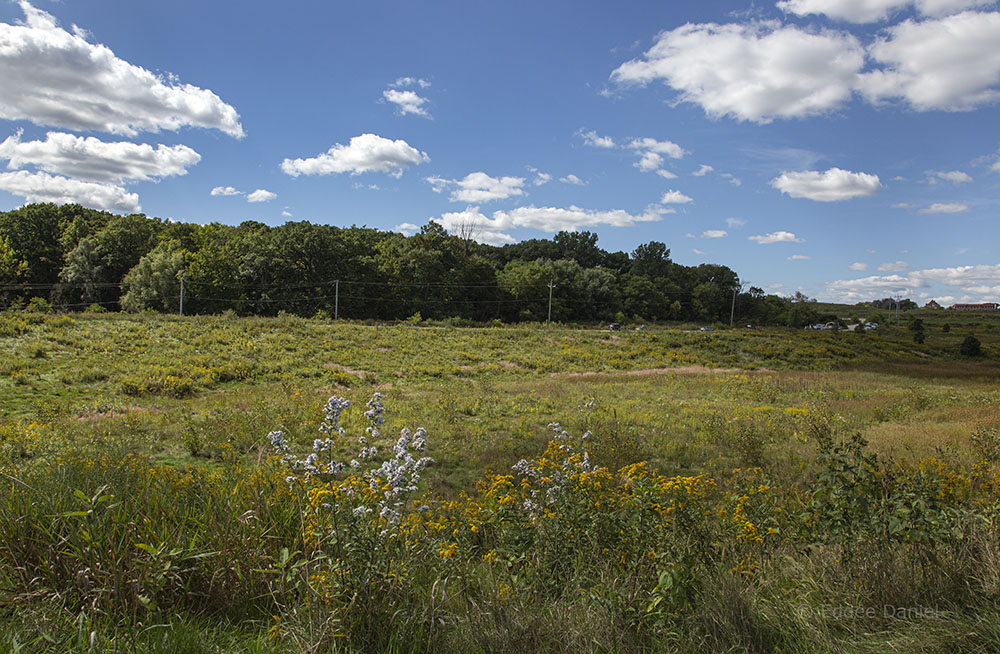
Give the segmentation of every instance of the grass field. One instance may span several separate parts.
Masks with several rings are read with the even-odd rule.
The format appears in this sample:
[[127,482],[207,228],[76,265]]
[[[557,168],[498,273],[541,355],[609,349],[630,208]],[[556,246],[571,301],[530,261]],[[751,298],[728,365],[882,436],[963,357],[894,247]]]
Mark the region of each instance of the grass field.
[[[301,319],[23,314],[0,315],[0,608],[0,649],[29,652],[568,651],[996,651],[1000,646],[1000,385],[1000,316],[913,312],[926,321],[926,342],[917,345],[904,327],[861,334],[772,329],[699,331],[692,325],[617,332],[561,326],[462,328],[427,325],[365,325]],[[983,342],[983,357],[962,357],[958,345],[972,332]],[[426,428],[427,450],[418,455],[419,435],[396,442],[403,429]],[[326,403],[332,395],[350,400],[349,409]]]

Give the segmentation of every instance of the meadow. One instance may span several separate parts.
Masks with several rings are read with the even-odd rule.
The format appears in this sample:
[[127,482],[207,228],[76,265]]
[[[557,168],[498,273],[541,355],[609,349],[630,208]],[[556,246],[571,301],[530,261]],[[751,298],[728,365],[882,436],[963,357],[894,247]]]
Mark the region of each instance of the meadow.
[[[926,319],[927,338],[918,345],[904,326],[860,334],[779,329],[699,329],[681,324],[620,331],[569,325],[457,327],[444,324],[367,324],[308,319],[8,312],[0,320],[0,649],[25,652],[714,651],[995,651],[1000,648],[1000,351],[996,316],[936,314]],[[972,332],[982,341],[982,357],[959,355],[959,344]]]

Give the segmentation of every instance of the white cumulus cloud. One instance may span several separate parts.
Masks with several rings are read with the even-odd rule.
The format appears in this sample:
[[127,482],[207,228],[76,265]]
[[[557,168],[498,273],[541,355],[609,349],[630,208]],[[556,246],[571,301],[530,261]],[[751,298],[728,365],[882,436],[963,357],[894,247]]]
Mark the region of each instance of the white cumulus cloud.
[[832,202],[873,195],[877,193],[883,188],[877,175],[851,172],[837,168],[832,168],[824,172],[815,171],[785,172],[770,182],[771,186],[795,198],[804,198],[824,202]]
[[785,258],[790,261],[798,261],[811,260],[812,258],[811,256],[799,254],[795,254]]
[[428,118],[431,116],[424,107],[428,99],[419,95],[415,92],[410,90],[387,89],[383,91],[383,98],[387,101],[395,105],[400,115],[412,114]]
[[59,27],[53,16],[24,1],[19,4],[25,15],[23,24],[0,23],[0,83],[4,89],[0,97],[0,119],[27,120],[40,125],[50,125],[77,130],[94,130],[131,136],[143,131],[175,130],[187,126],[217,129],[237,138],[245,136],[237,111],[209,90],[167,79],[120,59],[106,46],[88,42],[86,32],[78,29],[71,33]]
[[922,297],[936,296],[942,303],[995,301],[1000,294],[1000,264],[985,264],[953,267],[915,270],[902,274],[875,276],[852,280],[838,280],[827,284],[827,290],[834,300],[851,303],[885,296],[890,293],[914,293],[918,290],[924,290]]
[[953,214],[966,212],[969,208],[968,205],[962,202],[954,202],[952,203],[935,203],[925,208],[919,210],[918,213],[923,214]]
[[409,236],[419,231],[420,227],[412,223],[404,222],[394,227],[393,230],[394,231],[401,233],[406,236]]
[[211,190],[210,195],[213,196],[231,196],[242,195],[242,192],[238,190],[231,186],[216,186]]
[[865,271],[869,268],[868,264],[861,262],[856,262],[849,265],[848,268],[853,271]]
[[775,20],[743,24],[688,24],[660,34],[656,44],[641,58],[622,64],[610,76],[619,83],[644,85],[656,81],[662,81],[680,93],[680,100],[697,104],[711,117],[732,116],[739,120],[765,123],[777,118],[803,117],[825,113],[839,106],[850,98],[858,74],[864,64],[864,51],[859,41],[850,34],[825,30],[807,31],[794,26],[784,26]]
[[654,153],[676,159],[683,158],[687,153],[682,147],[675,143],[670,141],[659,141],[653,138],[646,137],[633,139],[628,145],[629,148],[644,153]]
[[961,171],[927,171],[928,179],[928,183],[933,184],[940,180],[950,182],[956,184],[969,183],[973,181],[972,177],[966,173]]
[[705,230],[701,235],[702,238],[723,238],[728,236],[728,232],[724,230]]
[[798,15],[817,14],[824,14],[831,18],[857,23],[863,23],[874,22],[886,19],[890,13],[908,4],[911,0],[782,0],[775,5],[783,11]]
[[258,189],[246,195],[247,197],[247,201],[251,203],[259,203],[271,201],[278,197],[276,193],[263,189]]
[[639,223],[658,221],[665,210],[654,206],[642,214],[634,215],[622,210],[599,211],[572,206],[567,208],[530,206],[517,208],[510,211],[494,211],[491,218],[481,213],[478,206],[469,206],[464,211],[446,213],[433,220],[453,232],[471,233],[471,238],[479,242],[499,245],[517,241],[508,231],[517,228],[528,228],[550,233],[562,231],[572,231],[602,225],[626,227]]
[[281,164],[282,171],[291,176],[296,177],[300,175],[324,175],[338,173],[348,173],[354,175],[369,172],[379,172],[386,173],[398,178],[406,167],[430,161],[427,155],[400,139],[392,140],[370,133],[352,137],[348,145],[336,144],[326,152],[315,157],[303,159],[285,159]]
[[880,272],[892,272],[894,273],[903,272],[909,269],[909,264],[903,261],[896,261],[894,262],[887,262],[879,265],[876,269]]
[[970,11],[940,19],[918,21],[908,20],[893,26],[868,49],[870,57],[885,67],[862,74],[859,79],[859,90],[873,103],[902,98],[918,111],[939,110],[957,111],[968,110],[1000,100],[1000,49],[996,45],[1000,40],[1000,12],[983,13]]
[[517,242],[517,240],[505,231],[514,227],[510,221],[498,218],[490,219],[479,211],[479,207],[471,206],[460,212],[449,212],[432,219],[440,224],[452,234],[463,234],[477,242],[496,246]]
[[612,149],[616,147],[616,144],[612,138],[598,135],[594,130],[585,131],[581,130],[579,133],[583,139],[586,145],[603,149]]
[[710,165],[702,164],[697,171],[693,172],[692,175],[698,177],[704,176],[708,173],[714,171],[714,168]]
[[90,208],[126,213],[133,213],[141,210],[137,194],[128,192],[122,187],[110,184],[77,180],[61,176],[55,176],[42,172],[22,171],[0,173],[0,189],[25,198],[27,203],[51,203],[60,204],[77,203]]
[[560,182],[573,185],[585,185],[586,183],[580,178],[574,174],[569,174],[559,179]]
[[671,190],[663,194],[660,201],[663,204],[685,204],[693,202],[693,199],[679,191],[675,190]]
[[763,235],[754,235],[747,238],[759,244],[766,244],[790,242],[800,243],[805,241],[805,239],[799,238],[793,233],[785,231],[777,231]]
[[108,143],[93,137],[81,137],[59,132],[49,132],[44,141],[20,141],[20,132],[0,142],[0,159],[8,159],[8,169],[34,167],[42,171],[86,181],[120,184],[127,180],[140,181],[158,180],[166,176],[185,175],[188,168],[198,163],[201,157],[195,150],[183,145],[169,146],[159,145],[155,148],[147,144],[120,142]]
[[782,0],[775,5],[780,9],[801,16],[809,14],[822,14],[832,18],[854,23],[869,23],[885,20],[894,13],[913,4],[920,14],[926,16],[943,16],[959,12],[969,8],[991,5],[996,0]]
[[432,85],[430,82],[424,79],[405,76],[396,79],[390,86],[394,88],[403,88],[411,86],[418,86],[421,88],[428,88]]
[[495,178],[483,172],[474,172],[459,180],[452,180],[434,176],[426,178],[435,192],[439,192],[448,187],[455,187],[450,196],[450,201],[456,202],[479,203],[505,199],[514,196],[524,195],[523,188],[526,178],[518,177],[505,177]]

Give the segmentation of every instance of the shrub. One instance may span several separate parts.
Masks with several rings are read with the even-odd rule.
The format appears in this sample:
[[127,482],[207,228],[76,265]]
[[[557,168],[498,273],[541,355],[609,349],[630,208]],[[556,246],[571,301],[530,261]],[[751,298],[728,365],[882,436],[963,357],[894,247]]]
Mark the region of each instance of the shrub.
[[981,425],[977,426],[970,438],[972,445],[976,452],[981,458],[991,462],[995,462],[1000,461],[1000,430],[996,427],[988,427]]
[[41,297],[33,297],[28,303],[26,307],[26,311],[34,313],[50,313],[52,310],[52,306],[47,300]]
[[972,357],[978,357],[982,355],[981,342],[974,335],[968,335],[963,341],[960,346],[960,352],[963,356]]

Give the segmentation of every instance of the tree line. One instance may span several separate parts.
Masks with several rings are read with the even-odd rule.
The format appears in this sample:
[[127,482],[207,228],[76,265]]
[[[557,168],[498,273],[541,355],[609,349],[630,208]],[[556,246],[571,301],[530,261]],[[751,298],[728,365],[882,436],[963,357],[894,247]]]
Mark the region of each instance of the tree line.
[[551,239],[532,239],[502,246],[485,245],[450,233],[433,221],[411,236],[364,227],[340,227],[297,221],[273,227],[251,220],[238,225],[181,223],[137,214],[119,215],[74,205],[31,204],[0,214],[0,308],[18,307],[39,296],[58,308],[70,310],[96,305],[111,310],[177,312],[180,306],[183,281],[185,314],[211,314],[230,310],[242,315],[317,314],[356,319],[402,320],[419,313],[422,318],[512,322],[548,320],[574,322],[634,320],[728,322],[733,314],[740,322],[800,326],[821,319],[812,303],[765,294],[759,287],[742,288],[737,272],[717,263],[687,266],[672,262],[667,244],[651,240],[630,253],[604,251],[592,232],[560,232]]

